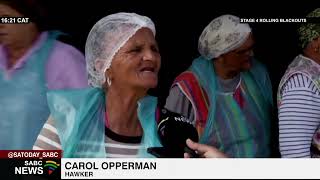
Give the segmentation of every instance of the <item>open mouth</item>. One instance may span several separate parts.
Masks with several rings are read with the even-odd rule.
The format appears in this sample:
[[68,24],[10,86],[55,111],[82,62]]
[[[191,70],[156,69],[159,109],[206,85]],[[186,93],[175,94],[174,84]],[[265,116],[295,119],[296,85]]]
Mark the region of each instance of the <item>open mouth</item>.
[[150,72],[154,73],[156,70],[154,67],[144,67],[140,69],[140,72]]

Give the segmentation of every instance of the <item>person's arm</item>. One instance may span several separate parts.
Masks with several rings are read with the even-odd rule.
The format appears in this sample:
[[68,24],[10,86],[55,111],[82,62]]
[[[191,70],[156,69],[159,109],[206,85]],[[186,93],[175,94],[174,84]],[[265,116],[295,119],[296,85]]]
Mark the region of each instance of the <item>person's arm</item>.
[[[194,142],[192,140],[188,139],[187,139],[186,143],[188,147],[195,151],[200,157],[207,158],[228,158],[228,156],[220,151],[216,148],[212,146],[207,145]],[[184,153],[184,157],[187,158],[193,157],[190,154],[186,153]]]
[[48,89],[62,89],[83,88],[88,87],[88,83],[84,55],[80,51],[73,47],[67,44],[63,43],[59,41],[56,41],[55,45],[46,65],[46,77]]
[[188,99],[181,91],[178,86],[173,86],[170,90],[169,95],[167,98],[165,106],[165,108],[171,111],[182,115],[188,119],[193,125],[195,124],[194,119],[194,111],[191,103]]
[[39,135],[38,136],[36,141],[33,147],[33,150],[62,150],[62,149],[59,136],[57,130],[55,126],[54,119],[50,116],[47,121],[44,125]]
[[320,121],[320,97],[319,92],[315,86],[309,78],[301,74],[296,74],[289,79],[283,88],[282,97],[282,101],[279,107],[279,141],[281,157],[284,158],[307,158],[311,157],[310,153],[310,149],[313,135],[315,131],[319,125]]

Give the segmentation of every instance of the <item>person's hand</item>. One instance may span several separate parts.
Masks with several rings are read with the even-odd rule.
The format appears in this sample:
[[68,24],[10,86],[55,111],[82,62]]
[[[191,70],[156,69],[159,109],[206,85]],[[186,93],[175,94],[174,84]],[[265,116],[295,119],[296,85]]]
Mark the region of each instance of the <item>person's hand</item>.
[[[186,143],[188,147],[195,151],[200,157],[209,158],[228,158],[226,154],[223,153],[216,148],[212,146],[209,146],[207,145],[194,142],[192,140],[188,139],[187,139]],[[191,156],[190,154],[186,153],[184,153],[184,157],[186,158],[190,158]]]

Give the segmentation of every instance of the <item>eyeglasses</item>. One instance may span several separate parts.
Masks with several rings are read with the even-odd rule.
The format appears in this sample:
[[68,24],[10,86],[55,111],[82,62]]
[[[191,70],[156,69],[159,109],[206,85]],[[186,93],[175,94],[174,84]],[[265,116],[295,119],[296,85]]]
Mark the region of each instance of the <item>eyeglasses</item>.
[[253,56],[253,45],[245,49],[239,50],[234,50],[230,52],[232,52],[239,56],[241,56],[248,55]]

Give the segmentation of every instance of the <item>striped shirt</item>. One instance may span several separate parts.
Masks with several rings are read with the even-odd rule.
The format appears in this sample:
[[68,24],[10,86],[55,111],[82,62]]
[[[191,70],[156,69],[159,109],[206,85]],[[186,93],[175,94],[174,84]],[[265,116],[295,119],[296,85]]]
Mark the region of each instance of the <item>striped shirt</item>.
[[[138,151],[141,146],[141,136],[125,136],[117,134],[109,129],[107,127],[105,130],[105,147],[108,157],[113,158],[133,158],[137,157]],[[54,123],[54,119],[50,116],[40,133],[33,147],[34,150],[62,150],[62,147],[60,141],[59,135]]]
[[290,77],[284,85],[280,92],[282,99],[281,103],[279,106],[279,143],[280,147],[281,157],[286,158],[306,158],[311,157],[310,153],[310,149],[312,141],[313,136],[320,123],[320,92],[311,80],[305,75],[299,73],[294,75]]

